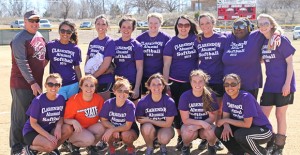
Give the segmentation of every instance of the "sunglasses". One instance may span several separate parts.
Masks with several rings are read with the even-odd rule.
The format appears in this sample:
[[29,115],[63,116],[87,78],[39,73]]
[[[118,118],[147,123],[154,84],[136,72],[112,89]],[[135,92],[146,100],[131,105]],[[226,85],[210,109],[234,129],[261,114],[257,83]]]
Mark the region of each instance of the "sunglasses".
[[59,29],[61,30],[58,31],[62,34],[72,34],[73,33],[72,30]]
[[57,88],[61,86],[61,84],[59,83],[55,83],[49,82],[46,84],[50,87],[55,87],[53,86],[57,87]]
[[231,83],[224,83],[223,86],[226,87],[230,87],[228,86],[232,87],[236,87],[239,83],[236,83],[235,82]]
[[234,25],[233,28],[234,30],[241,29],[245,29],[247,27],[244,25]]
[[270,26],[270,22],[260,22],[262,23],[258,23],[258,27],[266,27]]
[[128,90],[124,90],[118,89],[117,91],[118,93],[122,93],[129,94],[131,92]]
[[190,26],[190,24],[188,23],[185,24],[179,23],[177,24],[178,28],[184,28],[182,27],[186,28],[189,28]]
[[40,21],[40,19],[28,19],[28,22],[33,23],[39,23]]

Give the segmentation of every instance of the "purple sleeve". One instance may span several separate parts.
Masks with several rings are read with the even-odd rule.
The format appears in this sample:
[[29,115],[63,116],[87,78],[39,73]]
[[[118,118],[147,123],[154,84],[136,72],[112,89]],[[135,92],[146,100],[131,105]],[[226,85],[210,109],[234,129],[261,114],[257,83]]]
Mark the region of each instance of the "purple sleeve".
[[166,98],[167,102],[166,101],[167,108],[166,117],[170,117],[178,115],[175,103],[173,99],[167,96],[167,100]]
[[127,106],[126,119],[126,121],[130,122],[134,122],[135,120],[135,108],[134,103],[131,102],[131,103],[128,104],[127,102]]
[[219,109],[219,106],[217,102],[217,98],[215,94],[213,93],[212,92],[212,97],[214,102],[211,103],[212,111],[215,111]]
[[39,100],[37,97],[33,99],[30,106],[27,111],[26,113],[27,115],[36,119],[39,119],[41,109],[40,108]]
[[167,42],[163,51],[163,55],[166,56],[171,56],[172,58],[173,54],[173,47],[175,46],[172,46],[172,39]]
[[244,114],[244,118],[256,117],[258,116],[258,112],[256,108],[257,100],[256,102],[255,98],[249,93],[246,94],[248,95],[242,94],[245,95],[243,99],[243,106]]
[[132,42],[133,46],[132,44],[134,52],[134,56],[135,60],[143,60],[144,54],[143,53],[143,49],[141,44],[135,40],[136,41]]
[[229,99],[228,100],[229,96],[225,93],[223,96],[223,100],[221,101],[223,101],[223,105],[222,110],[224,112],[230,113],[230,111],[227,105],[227,103]]
[[109,111],[110,107],[109,109],[110,101],[112,100],[108,99],[110,100],[105,101],[103,106],[99,114],[99,116],[104,118],[109,119]]
[[178,106],[178,110],[189,111],[188,99],[187,94],[188,93],[183,93],[180,97]]
[[135,115],[136,117],[141,116],[145,116],[145,106],[144,108],[145,103],[144,100],[146,96],[138,102],[136,109]]
[[75,61],[74,62],[74,66],[79,66],[81,61],[82,61],[81,55],[81,51],[79,47],[77,45],[75,48],[75,51],[76,49],[78,54]]
[[111,39],[109,39],[106,47],[105,48],[104,57],[115,57],[116,53],[115,50],[115,42]]
[[279,47],[278,46],[278,50],[284,57],[285,58],[289,57],[290,55],[294,55],[295,51],[295,48],[292,46],[290,41],[285,36],[281,36],[281,43]]

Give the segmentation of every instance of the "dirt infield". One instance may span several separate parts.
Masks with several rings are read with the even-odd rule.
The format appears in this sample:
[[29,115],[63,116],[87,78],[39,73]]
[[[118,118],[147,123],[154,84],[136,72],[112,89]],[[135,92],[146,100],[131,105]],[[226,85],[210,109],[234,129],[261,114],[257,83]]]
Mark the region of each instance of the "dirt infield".
[[[7,44],[6,46],[0,46],[0,51],[1,55],[0,60],[0,69],[2,77],[2,84],[1,84],[3,88],[2,92],[2,96],[0,99],[0,122],[1,126],[0,131],[2,134],[0,137],[0,155],[8,155],[10,150],[9,143],[9,138],[10,116],[11,96],[9,86],[9,81],[11,65],[11,55],[10,48]],[[300,86],[300,53],[296,51],[294,58],[294,69],[296,74],[297,88],[298,92],[295,93],[295,100],[293,105],[289,106],[287,116],[288,127],[287,134],[287,140],[284,151],[284,155],[291,155],[300,154],[297,150],[300,146],[299,140],[300,138],[299,130],[300,122],[300,106],[298,102],[300,101],[300,92],[299,94]],[[134,143],[138,150],[138,154],[143,154],[146,148],[142,136],[140,135],[139,139]],[[172,140],[167,147],[168,147],[169,153],[173,155],[180,154],[180,152],[174,151],[176,143],[176,135]],[[206,154],[206,151],[201,152],[196,149],[199,143],[199,139],[193,142],[193,147],[191,151],[192,154]],[[78,46],[82,49],[83,60],[85,60],[86,53],[88,44],[82,43]],[[275,112],[273,109],[270,120],[276,130],[276,123],[274,113]],[[300,50],[300,40],[291,42],[296,49]],[[217,154],[227,154],[227,150],[225,149],[222,151],[218,151]],[[120,154],[124,154],[124,148],[119,151]],[[48,66],[44,74],[48,75]],[[156,154],[159,154],[159,149],[155,149]],[[86,154],[84,150],[82,150],[82,154]]]

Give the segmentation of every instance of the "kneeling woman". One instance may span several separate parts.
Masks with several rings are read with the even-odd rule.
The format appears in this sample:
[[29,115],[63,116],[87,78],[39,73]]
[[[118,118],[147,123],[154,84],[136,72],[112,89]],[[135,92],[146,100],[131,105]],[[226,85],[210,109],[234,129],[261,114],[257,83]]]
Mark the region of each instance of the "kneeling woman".
[[74,129],[74,133],[72,135],[69,139],[69,142],[72,143],[72,148],[70,151],[74,154],[79,154],[79,147],[87,147],[89,154],[94,154],[98,152],[95,146],[97,142],[101,139],[105,129],[99,121],[100,117],[98,116],[104,102],[103,98],[95,92],[97,84],[97,79],[91,75],[86,75],[81,78],[79,82],[80,92],[69,98],[66,105],[65,116],[65,123],[72,125]]
[[182,154],[186,155],[190,154],[190,149],[189,145],[193,140],[197,138],[205,139],[209,142],[208,153],[211,154],[216,154],[216,151],[214,145],[216,141],[216,138],[214,134],[214,128],[213,123],[216,119],[219,107],[217,101],[216,96],[206,85],[209,80],[209,76],[201,70],[193,70],[190,75],[190,82],[192,89],[185,92],[180,97],[178,109],[180,110],[181,118],[183,122],[183,126],[181,128],[181,132],[183,140]]
[[109,99],[105,102],[100,114],[101,121],[106,129],[104,134],[102,138],[103,141],[108,142],[109,146],[108,154],[115,154],[115,148],[112,142],[122,140],[127,146],[128,154],[135,154],[135,149],[133,143],[139,136],[139,130],[137,125],[135,122],[135,106],[133,102],[128,99],[129,95],[131,91],[131,86],[128,80],[122,77],[116,76],[115,83],[112,89],[116,97]]
[[271,139],[272,135],[272,127],[268,119],[262,111],[255,98],[249,93],[240,89],[241,87],[241,81],[239,76],[235,74],[227,74],[224,79],[224,86],[226,92],[223,97],[223,118],[217,121],[217,126],[218,126],[215,130],[216,135],[233,155],[240,155],[246,153],[253,155],[263,155],[267,154],[267,150],[259,145],[266,143]]
[[45,87],[47,92],[40,95],[35,98],[32,102],[29,108],[26,113],[30,117],[25,124],[23,130],[24,140],[27,145],[25,148],[26,154],[34,154],[38,152],[51,152],[55,154],[59,154],[58,147],[62,143],[71,135],[73,131],[71,126],[63,123],[63,117],[65,105],[65,100],[63,96],[58,94],[59,89],[62,84],[62,79],[59,74],[55,73],[48,76],[46,80]]
[[177,114],[177,109],[174,100],[166,94],[167,90],[167,84],[162,75],[158,73],[151,75],[150,77],[145,84],[145,85],[150,92],[138,102],[136,112],[137,121],[141,124],[141,132],[146,143],[147,148],[146,155],[149,155],[153,153],[153,143],[155,138],[157,137],[158,141],[161,145],[160,146],[160,150],[161,154],[167,154],[167,150],[166,146],[174,136],[174,131],[172,127],[172,123],[174,118]]

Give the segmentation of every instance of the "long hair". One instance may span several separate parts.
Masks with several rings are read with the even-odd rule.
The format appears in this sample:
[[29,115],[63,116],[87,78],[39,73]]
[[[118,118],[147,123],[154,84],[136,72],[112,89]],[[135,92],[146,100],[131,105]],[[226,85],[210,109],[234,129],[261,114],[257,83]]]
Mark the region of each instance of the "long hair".
[[103,14],[100,15],[99,15],[95,18],[95,22],[94,22],[96,25],[97,20],[102,19],[104,19],[107,26],[109,25],[109,21],[107,17]]
[[121,27],[123,23],[123,22],[127,21],[131,21],[132,23],[132,30],[135,30],[136,26],[136,19],[132,17],[128,16],[124,16],[119,22],[119,28],[121,28]]
[[59,26],[59,31],[63,25],[66,25],[70,27],[72,31],[72,36],[71,34],[70,42],[71,42],[77,45],[78,43],[78,36],[76,28],[76,25],[73,23],[69,21],[63,21]]
[[197,27],[194,21],[192,21],[187,15],[183,15],[179,17],[178,17],[175,24],[174,29],[175,27],[175,31],[176,37],[179,33],[177,26],[178,23],[180,19],[185,19],[189,21],[187,22],[189,22],[191,26],[189,32],[189,34],[192,34],[197,35],[198,33]]
[[163,92],[162,90],[162,94],[166,94],[167,90],[168,83],[166,81],[163,76],[159,73],[154,73],[156,74],[151,75],[148,79],[145,84],[146,87],[149,91],[151,94],[150,89],[150,87],[152,80],[156,78],[160,80],[162,83],[164,87]]
[[191,83],[192,79],[192,77],[197,76],[198,76],[202,77],[205,83],[203,90],[202,97],[203,105],[203,109],[206,111],[212,111],[213,109],[212,105],[210,104],[216,102],[213,98],[212,95],[214,93],[207,85],[210,78],[211,77],[202,70],[198,69],[199,70],[194,70],[191,72],[189,78]]

